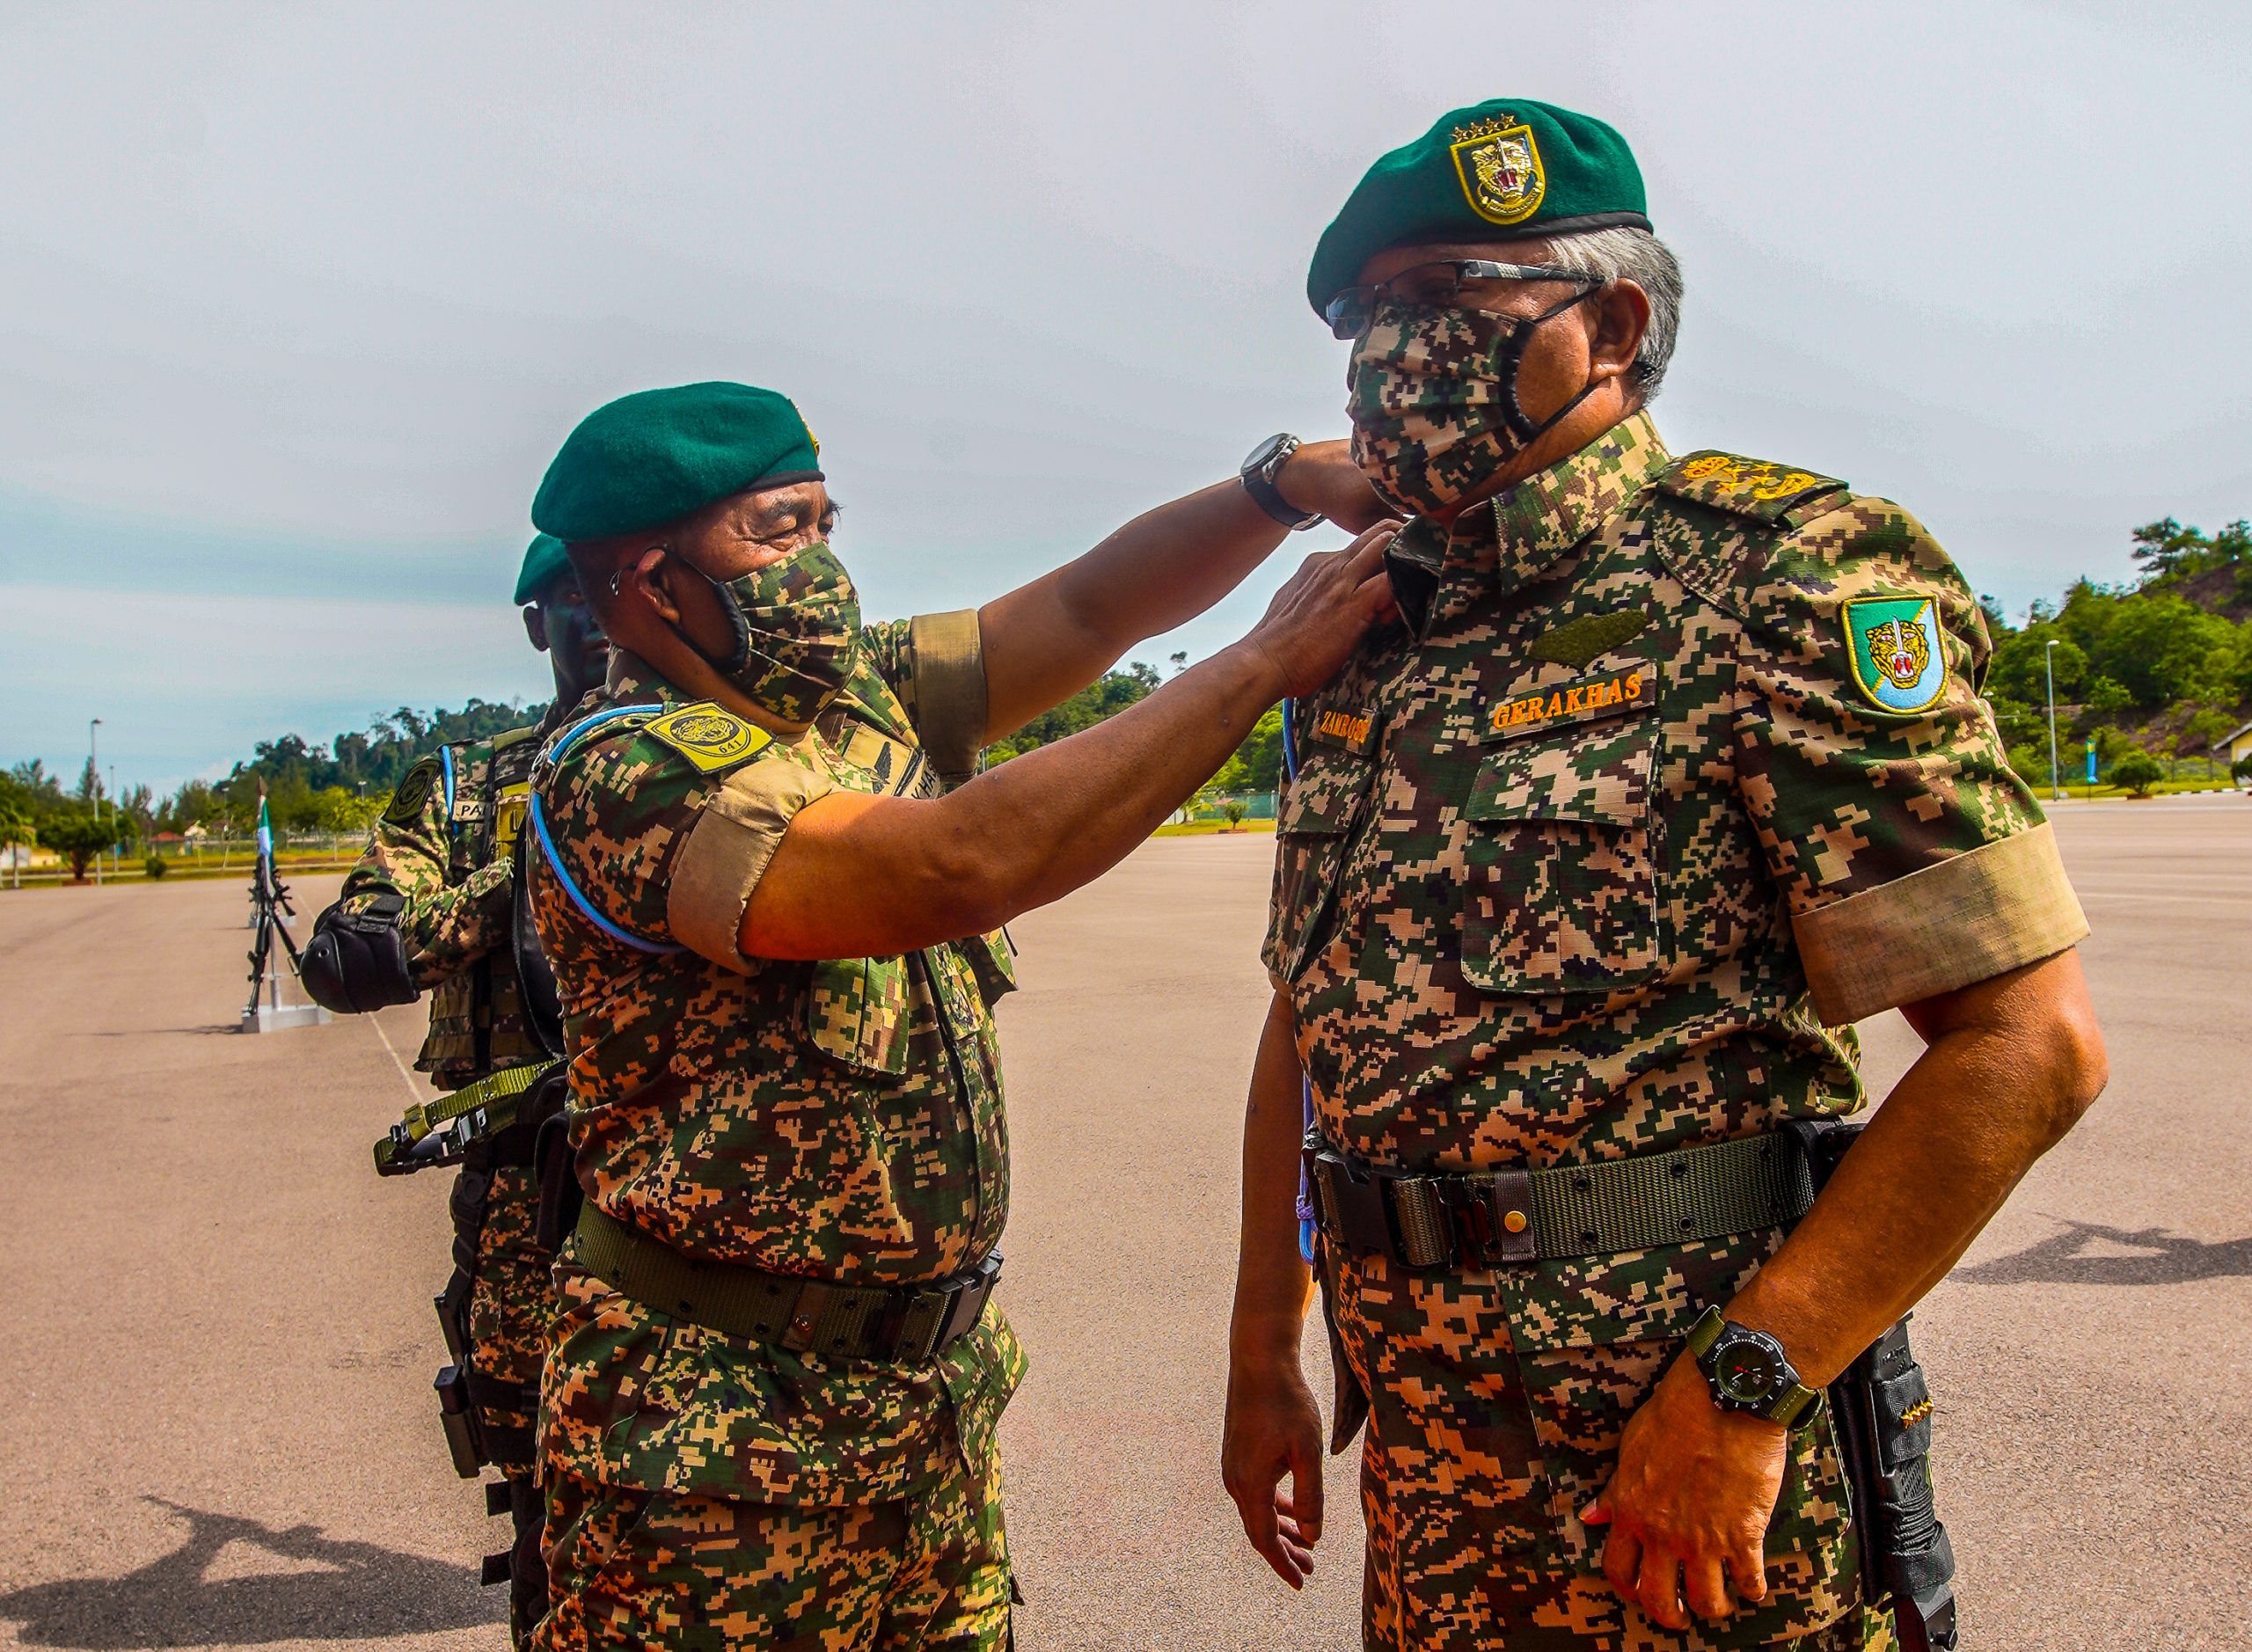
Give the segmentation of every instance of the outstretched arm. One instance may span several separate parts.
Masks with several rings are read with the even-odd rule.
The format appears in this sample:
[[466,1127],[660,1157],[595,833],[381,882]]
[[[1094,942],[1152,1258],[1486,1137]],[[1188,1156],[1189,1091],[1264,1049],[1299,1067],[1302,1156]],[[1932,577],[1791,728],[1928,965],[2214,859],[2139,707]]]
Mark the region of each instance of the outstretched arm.
[[1329,679],[1372,622],[1392,610],[1383,554],[1390,528],[1365,533],[1349,551],[1309,557],[1248,637],[1171,681],[1146,699],[1087,731],[1013,758],[935,801],[830,792],[795,813],[742,910],[738,943],[745,957],[808,959],[892,955],[990,930],[1094,879],[1139,844],[1221,765],[1267,707],[1286,694],[1307,692]]
[[[999,739],[1093,682],[1137,643],[1194,618],[1228,594],[1283,541],[1287,532],[1262,511],[1237,480],[1230,479],[1145,512],[1071,562],[986,604],[979,611],[987,689],[988,718],[984,743]],[[1304,445],[1282,468],[1276,482],[1284,497],[1299,508],[1318,511],[1357,532],[1381,515],[1375,496],[1341,441]]]

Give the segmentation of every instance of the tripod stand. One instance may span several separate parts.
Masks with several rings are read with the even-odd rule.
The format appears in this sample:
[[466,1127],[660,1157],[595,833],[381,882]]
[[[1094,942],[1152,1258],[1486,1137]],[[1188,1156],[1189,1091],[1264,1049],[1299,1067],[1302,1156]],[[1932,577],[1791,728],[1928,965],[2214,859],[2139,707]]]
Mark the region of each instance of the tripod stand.
[[[238,1029],[246,1032],[260,1032],[294,1026],[318,1024],[331,1020],[329,1012],[311,1003],[282,1005],[281,995],[282,971],[273,952],[277,938],[294,976],[301,973],[300,951],[287,925],[295,913],[288,888],[276,876],[267,832],[261,825],[260,853],[255,866],[250,895],[255,938],[250,954],[250,994]],[[260,1003],[262,990],[269,1001]]]

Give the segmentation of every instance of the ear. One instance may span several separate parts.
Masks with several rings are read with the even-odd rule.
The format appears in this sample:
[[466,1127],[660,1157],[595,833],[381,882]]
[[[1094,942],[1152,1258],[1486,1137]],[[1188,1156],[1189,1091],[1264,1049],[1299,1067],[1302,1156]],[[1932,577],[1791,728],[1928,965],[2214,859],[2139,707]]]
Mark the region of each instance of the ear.
[[545,653],[548,650],[549,643],[543,610],[537,604],[526,605],[521,612],[528,637],[535,650]]
[[1594,318],[1589,342],[1591,383],[1622,377],[1632,366],[1649,322],[1650,309],[1647,296],[1635,281],[1621,279],[1614,281],[1596,296],[1593,303]]
[[651,545],[612,577],[619,587],[637,591],[652,611],[669,625],[678,625],[683,611],[671,588],[673,558],[665,545]]

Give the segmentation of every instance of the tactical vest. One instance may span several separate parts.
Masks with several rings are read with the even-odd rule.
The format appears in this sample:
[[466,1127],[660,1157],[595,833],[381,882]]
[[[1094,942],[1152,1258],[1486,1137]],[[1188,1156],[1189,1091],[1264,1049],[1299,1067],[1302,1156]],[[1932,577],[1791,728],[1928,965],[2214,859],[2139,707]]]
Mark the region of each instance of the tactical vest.
[[[458,1087],[504,1067],[545,1059],[546,1055],[525,1020],[512,954],[506,945],[490,949],[470,968],[432,987],[429,1031],[415,1064],[447,1088]],[[541,727],[507,730],[488,742],[465,742],[442,749],[448,858],[446,884],[457,888],[479,868],[508,861],[521,831],[529,795],[529,777],[541,745]]]

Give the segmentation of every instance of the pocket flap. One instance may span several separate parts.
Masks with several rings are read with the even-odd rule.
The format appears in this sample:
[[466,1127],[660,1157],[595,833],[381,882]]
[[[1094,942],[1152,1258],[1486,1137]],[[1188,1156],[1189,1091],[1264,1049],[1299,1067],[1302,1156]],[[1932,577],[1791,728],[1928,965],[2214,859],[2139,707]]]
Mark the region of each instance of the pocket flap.
[[1276,830],[1280,836],[1334,836],[1345,833],[1351,826],[1367,781],[1364,764],[1348,760],[1308,764],[1286,788],[1277,816]]
[[1506,749],[1481,763],[1464,815],[1472,821],[1559,820],[1620,827],[1642,825],[1648,816],[1656,742],[1647,728],[1630,733],[1554,745],[1523,745]]

